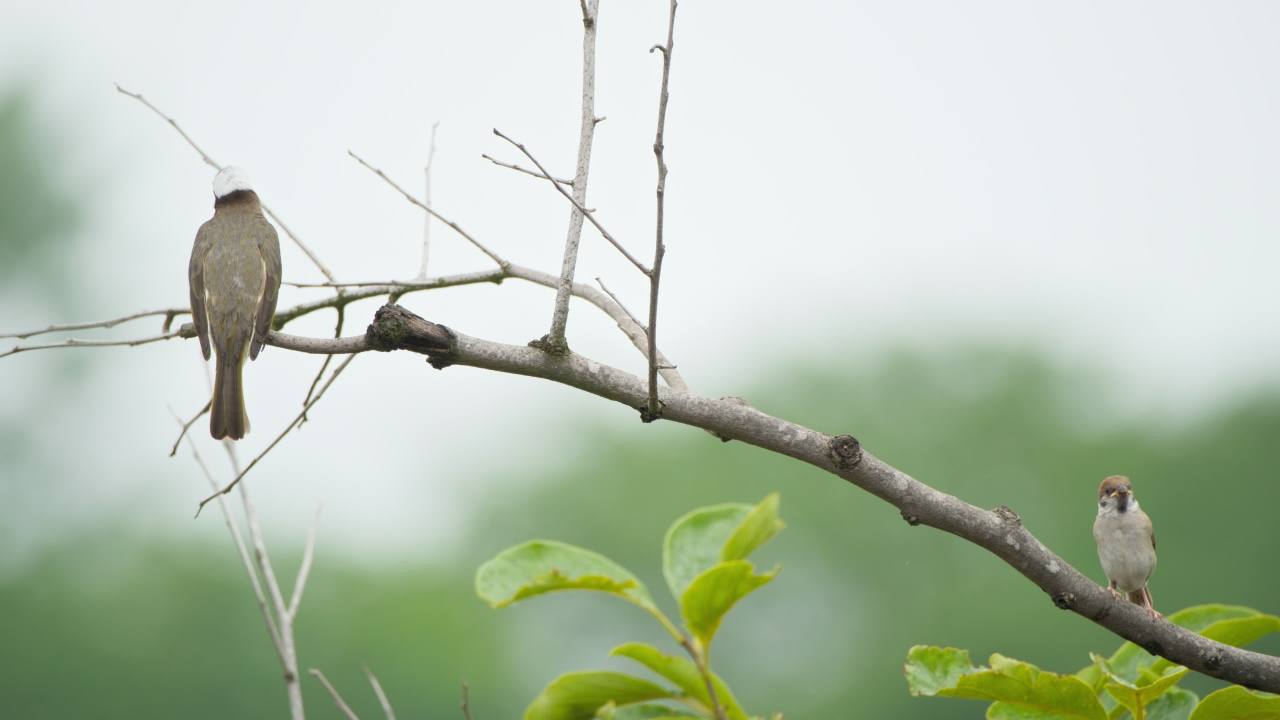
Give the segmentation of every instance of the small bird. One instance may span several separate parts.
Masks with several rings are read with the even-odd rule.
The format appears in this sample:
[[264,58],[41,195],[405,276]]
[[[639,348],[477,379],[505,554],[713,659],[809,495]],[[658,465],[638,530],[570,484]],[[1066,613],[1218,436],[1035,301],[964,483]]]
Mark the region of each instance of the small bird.
[[212,346],[217,354],[209,431],[214,439],[240,439],[250,430],[243,397],[242,372],[246,359],[256,359],[272,326],[281,280],[281,263],[278,234],[263,215],[261,203],[244,170],[229,166],[218,172],[213,181],[214,215],[198,229],[189,265],[189,286],[192,315],[204,359],[209,360]]
[[1154,609],[1152,596],[1147,583],[1157,564],[1156,545],[1151,519],[1140,508],[1128,477],[1118,475],[1105,478],[1099,487],[1098,498],[1099,507],[1093,530],[1101,565],[1109,582],[1108,589],[1117,599],[1126,595],[1130,601],[1143,607],[1156,619],[1162,616]]

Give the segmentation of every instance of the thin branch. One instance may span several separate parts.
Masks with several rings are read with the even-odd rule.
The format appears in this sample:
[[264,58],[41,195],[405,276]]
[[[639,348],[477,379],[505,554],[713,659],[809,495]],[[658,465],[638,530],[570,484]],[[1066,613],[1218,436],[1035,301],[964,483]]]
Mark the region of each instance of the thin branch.
[[[295,720],[303,720],[305,713],[299,675],[296,648],[293,630],[293,618],[288,612],[280,585],[275,575],[255,508],[249,496],[247,485],[241,484],[239,489],[246,525],[254,551],[254,558],[272,603],[279,627],[283,674],[291,711],[291,717]],[[222,443],[233,472],[238,476],[243,476],[235,442],[223,439]]]
[[291,598],[288,604],[287,615],[291,623],[296,617],[314,559],[314,554],[317,537],[317,530],[321,509],[321,505],[317,503],[312,523],[308,535],[298,573],[295,581]]
[[311,668],[308,672],[320,681],[328,692],[338,708],[349,720],[359,720],[358,716],[344,700],[336,689],[327,679],[319,669]]
[[[327,356],[321,365],[318,371],[310,385],[303,402],[304,408],[308,405],[318,384],[329,366],[333,356]],[[337,314],[333,338],[341,337],[344,324],[345,314],[345,304],[335,304],[336,315]],[[304,409],[302,420],[300,424],[305,424],[308,419]],[[339,297],[345,294],[343,290],[339,290]]]
[[103,321],[57,325],[51,325],[46,328],[14,333],[0,334],[0,339],[23,339],[49,333],[97,328],[110,328],[123,323],[142,318],[160,316],[165,318],[162,328],[162,332],[167,332],[175,316],[189,314],[189,308],[170,308],[157,310],[144,311],[121,317]]
[[461,702],[460,707],[464,720],[473,720],[470,708],[469,699],[469,685],[464,681],[461,686]]
[[344,293],[342,297],[332,297],[300,304],[287,310],[277,312],[273,320],[273,327],[279,329],[298,318],[319,310],[331,307],[344,306],[355,301],[388,294],[406,294],[411,292],[474,284],[486,282],[499,283],[509,275],[508,271],[501,268],[492,270],[444,276],[422,282],[399,282],[393,281],[375,284],[355,283],[331,283],[313,285],[289,283],[298,287],[336,287],[361,289]]
[[[1024,527],[1012,509],[981,509],[925,484],[866,452],[852,435],[830,435],[767,414],[734,398],[712,399],[685,392],[660,390],[664,419],[707,430],[724,439],[741,441],[816,466],[896,506],[908,524],[935,527],[988,550],[1041,588],[1058,607],[1069,610],[1173,662],[1226,681],[1268,692],[1280,692],[1280,658],[1226,645],[1164,621],[1156,621],[1138,605],[1116,600],[1103,588],[1050,550]],[[436,366],[460,365],[551,380],[633,408],[646,407],[649,387],[643,378],[575,354],[555,358],[531,346],[509,345],[471,337],[450,329],[451,350],[431,358]],[[375,349],[368,335],[333,339],[302,338],[271,332],[266,343],[286,349],[344,354]],[[389,334],[398,337],[398,349],[420,348],[436,339],[417,336],[398,327]]]
[[[239,471],[235,478],[225,486],[200,502],[196,513],[197,517],[206,504],[219,496],[227,494],[232,489],[237,486],[247,473],[289,433],[295,427],[300,423],[302,418],[308,410],[318,402],[334,381],[354,358],[353,354],[340,363],[321,389],[285,429],[243,469]],[[341,342],[341,338],[333,340],[334,343]],[[268,338],[279,333],[270,333]]]
[[[231,535],[246,572],[250,580],[256,601],[265,622],[270,640],[277,653],[282,668],[287,668],[281,634],[269,606],[258,575],[255,570],[246,545],[238,527],[232,517],[224,499],[220,498],[218,502],[226,526]],[[213,490],[217,488],[217,484],[192,439],[187,437],[188,445],[197,464]],[[181,425],[181,419],[175,415],[174,420]]]
[[585,197],[581,203],[575,196],[579,194],[579,187],[575,183],[573,195],[566,192],[550,176],[541,164],[525,147],[495,128],[493,133],[516,147],[538,167],[543,178],[552,181],[552,185],[574,206],[574,215],[581,215],[590,221],[604,237],[638,269],[647,276],[651,274],[651,270],[624,248],[620,242],[599,223],[590,209],[584,207]]
[[[424,201],[429,207],[432,203],[431,183],[433,162],[436,150],[436,136],[439,123],[438,120],[431,126],[430,143],[426,164],[424,168]],[[429,251],[430,243],[431,217],[428,213],[424,218],[422,253],[419,273],[417,277],[420,280],[427,278]]]
[[93,347],[127,346],[132,347],[170,339],[181,336],[178,331],[173,331],[161,335],[128,340],[112,341],[94,341],[71,338],[61,342],[55,343],[32,345],[18,345],[5,352],[0,353],[1,358],[25,352],[52,349]]
[[387,720],[396,720],[395,714],[388,697],[378,679],[366,664],[363,668],[383,710]]
[[682,636],[680,644],[690,656],[704,682],[713,714],[717,720],[727,720],[725,711],[721,704],[713,681],[713,677],[709,667],[705,653],[686,636]]
[[657,49],[662,51],[663,60],[656,132],[653,147],[657,166],[655,247],[653,269],[649,275],[650,283],[649,321],[647,328],[649,343],[648,366],[648,400],[644,417],[649,420],[660,418],[662,410],[658,395],[657,380],[659,363],[656,351],[657,343],[659,290],[662,264],[666,249],[664,243],[665,189],[668,170],[664,155],[664,138],[666,115],[669,97],[669,81],[674,42],[674,25],[678,0],[671,0],[666,47],[655,46],[650,52]]
[[631,322],[635,324],[647,333],[647,329],[644,326],[636,317],[604,283],[602,279],[597,276],[596,281],[600,287],[623,311]]
[[[174,119],[160,110],[142,95],[127,90],[115,83],[117,91],[138,101],[168,123],[200,156],[205,163],[216,170],[221,171],[224,167],[215,160],[196,143],[178,124]],[[272,209],[267,204],[261,203],[263,210],[307,256],[322,274],[330,281],[335,281],[335,277],[308,246],[300,240]]]
[[572,187],[574,184],[574,180],[560,178],[529,170],[519,165],[498,160],[486,154],[482,153],[481,157],[496,165],[514,170],[527,175],[538,178],[548,178],[560,184]]
[[179,417],[178,420],[181,426],[181,430],[171,449],[168,457],[173,457],[176,453],[178,446],[187,434],[191,426],[211,409],[211,400],[206,402],[200,410],[188,420],[184,422]]
[[442,216],[432,208],[409,193],[391,179],[381,170],[371,165],[360,156],[349,150],[348,154],[357,161],[399,192],[410,202],[447,225],[495,262],[501,268],[505,268],[508,263],[503,259],[461,228],[458,224]]

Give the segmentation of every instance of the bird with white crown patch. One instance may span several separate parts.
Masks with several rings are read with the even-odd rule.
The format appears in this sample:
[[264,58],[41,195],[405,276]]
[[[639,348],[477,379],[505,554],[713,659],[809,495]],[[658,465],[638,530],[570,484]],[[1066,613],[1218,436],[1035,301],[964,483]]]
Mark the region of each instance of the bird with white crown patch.
[[210,432],[215,439],[240,439],[250,430],[243,395],[242,372],[246,359],[256,359],[272,326],[281,280],[281,259],[277,232],[263,214],[261,203],[243,170],[228,165],[213,180],[214,215],[198,229],[189,265],[189,284],[192,315],[204,358],[208,360],[212,350],[216,351],[215,379],[210,411]]
[[1101,564],[1109,582],[1108,589],[1117,598],[1126,596],[1130,601],[1143,607],[1156,619],[1162,617],[1154,608],[1148,581],[1156,566],[1156,545],[1151,519],[1140,508],[1128,477],[1116,475],[1103,479],[1098,492],[1098,511],[1093,530]]

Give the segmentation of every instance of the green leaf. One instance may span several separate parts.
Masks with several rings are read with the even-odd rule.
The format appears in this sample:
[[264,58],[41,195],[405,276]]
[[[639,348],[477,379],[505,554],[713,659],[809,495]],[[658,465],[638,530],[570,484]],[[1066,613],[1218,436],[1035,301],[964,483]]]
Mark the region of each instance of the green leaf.
[[778,569],[762,574],[756,574],[754,566],[746,560],[736,560],[717,564],[697,576],[687,587],[680,599],[681,612],[687,628],[701,643],[705,649],[709,646],[725,615],[739,600],[770,581],[776,576]]
[[[1268,634],[1280,631],[1280,617],[1263,613],[1249,607],[1215,604],[1206,604],[1183,609],[1168,616],[1168,621],[1220,642],[1238,647],[1249,644]],[[1125,642],[1108,660],[1112,672],[1127,681],[1134,682],[1145,669],[1160,674],[1173,664],[1155,656],[1133,643]]]
[[476,590],[479,596],[495,608],[501,608],[523,599],[544,593],[563,590],[590,590],[611,593],[649,610],[656,611],[656,606],[644,585],[631,573],[608,558],[588,550],[560,542],[535,540],[507,549],[482,565],[476,572]]
[[770,540],[786,526],[778,516],[780,497],[776,492],[769,495],[757,505],[738,526],[723,546],[720,559],[726,561],[746,559],[750,554]]
[[1146,720],[1187,720],[1199,700],[1198,696],[1194,693],[1179,687],[1172,687],[1146,707]]
[[631,705],[619,708],[611,702],[602,707],[597,713],[596,717],[600,720],[700,720],[697,717],[682,713],[666,706],[653,704]]
[[674,597],[679,598],[693,579],[708,568],[720,562],[727,543],[733,537],[740,525],[754,511],[751,505],[735,503],[698,508],[681,517],[670,527],[665,536],[663,550],[663,573]]
[[1105,689],[1115,700],[1135,717],[1140,715],[1139,708],[1145,708],[1153,701],[1175,685],[1190,671],[1187,667],[1174,666],[1152,680],[1134,685],[1121,681],[1112,674],[1109,681],[1105,683]]
[[553,680],[529,706],[525,711],[524,720],[593,720],[599,710],[611,702],[616,707],[649,701],[677,698],[671,692],[651,682],[622,673],[599,671],[567,673]]
[[1190,714],[1190,720],[1280,720],[1280,696],[1252,692],[1240,686],[1233,686],[1208,694]]
[[909,652],[905,669],[909,690],[914,695],[957,697],[996,702],[989,710],[989,717],[1011,718],[1065,718],[1084,720],[1106,720],[1107,714],[1090,686],[1077,677],[1042,671],[1033,665],[996,654],[990,657],[990,668],[974,668],[966,651],[950,648],[915,646]]
[[[611,655],[630,658],[673,683],[687,695],[697,700],[706,708],[710,708],[710,699],[704,679],[693,662],[687,658],[665,654],[653,646],[644,643],[633,642],[620,645],[612,651]],[[718,701],[730,720],[747,720],[747,715],[725,683],[713,672],[711,674]]]

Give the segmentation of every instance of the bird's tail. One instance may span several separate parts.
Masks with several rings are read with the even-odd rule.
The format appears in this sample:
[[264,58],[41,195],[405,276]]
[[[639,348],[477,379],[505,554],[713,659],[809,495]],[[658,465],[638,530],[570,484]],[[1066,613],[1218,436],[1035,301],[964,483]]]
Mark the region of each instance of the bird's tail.
[[247,417],[243,395],[242,372],[245,362],[244,348],[238,348],[233,352],[219,352],[216,360],[215,379],[211,407],[210,433],[214,439],[228,438],[239,441],[249,430],[249,421]]

